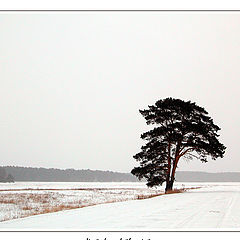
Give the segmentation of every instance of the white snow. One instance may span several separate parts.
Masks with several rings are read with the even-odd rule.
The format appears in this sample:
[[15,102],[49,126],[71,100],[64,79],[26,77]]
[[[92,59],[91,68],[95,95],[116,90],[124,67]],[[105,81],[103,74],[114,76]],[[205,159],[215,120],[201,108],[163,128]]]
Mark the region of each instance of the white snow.
[[83,183],[85,182],[77,183],[40,183],[19,182],[12,184],[0,184],[0,222],[13,219],[25,217],[33,215],[65,210],[70,209],[84,207],[98,204],[131,200],[163,193],[163,189],[148,189],[145,184],[141,183]]
[[9,189],[64,189],[68,189],[89,188],[146,188],[146,184],[143,182],[17,182],[13,183],[0,183],[0,190]]
[[[94,206],[77,209],[45,214],[7,221],[0,223],[0,230],[79,230],[83,231],[90,230],[122,230],[143,230],[147,231],[154,230],[195,230],[211,230],[215,229],[222,230],[240,230],[240,183],[178,183],[177,186],[194,187],[202,186],[198,189],[193,189],[188,192],[164,195],[148,199],[140,200],[133,200],[122,202],[102,204]],[[129,183],[125,185],[130,185],[133,183]]]

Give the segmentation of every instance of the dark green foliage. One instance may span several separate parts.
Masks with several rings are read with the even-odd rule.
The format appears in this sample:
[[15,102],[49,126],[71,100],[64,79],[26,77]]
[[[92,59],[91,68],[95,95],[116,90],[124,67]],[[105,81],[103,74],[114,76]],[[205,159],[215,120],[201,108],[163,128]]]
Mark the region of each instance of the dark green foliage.
[[139,179],[144,178],[148,181],[147,185],[151,187],[157,185],[161,185],[163,182],[167,182],[166,190],[171,189],[175,178],[175,172],[178,162],[181,157],[189,159],[196,158],[203,162],[207,162],[208,161],[207,157],[209,156],[214,160],[219,157],[223,157],[225,150],[225,146],[219,142],[217,132],[221,129],[216,125],[214,124],[212,119],[208,116],[208,112],[203,108],[189,101],[184,101],[179,99],[168,98],[157,101],[154,105],[150,106],[145,110],[140,110],[140,112],[145,119],[148,125],[153,124],[157,126],[155,128],[142,134],[141,138],[148,142],[141,149],[142,151],[133,157],[140,163],[140,166],[133,169],[131,173],[138,177]]

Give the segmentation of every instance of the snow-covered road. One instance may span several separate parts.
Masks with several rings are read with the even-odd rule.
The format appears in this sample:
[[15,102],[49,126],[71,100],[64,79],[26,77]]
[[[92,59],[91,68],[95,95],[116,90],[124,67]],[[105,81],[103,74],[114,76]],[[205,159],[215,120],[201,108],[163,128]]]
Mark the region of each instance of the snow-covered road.
[[148,199],[98,205],[90,207],[47,214],[29,217],[22,219],[18,219],[0,223],[0,230],[30,230],[109,230],[166,230],[201,229],[220,229],[240,230],[240,184],[233,184],[229,183],[222,186],[213,184],[202,188],[183,193],[165,195]]

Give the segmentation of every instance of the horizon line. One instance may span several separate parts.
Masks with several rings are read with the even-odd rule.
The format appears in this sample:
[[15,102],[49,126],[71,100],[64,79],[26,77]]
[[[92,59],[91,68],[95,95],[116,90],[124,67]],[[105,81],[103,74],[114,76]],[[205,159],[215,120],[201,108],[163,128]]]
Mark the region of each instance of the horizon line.
[[[1,167],[14,167],[31,168],[40,168],[49,169],[66,170],[73,170],[77,171],[82,170],[99,171],[103,171],[104,172],[108,171],[111,172],[127,174],[131,174],[131,172],[122,172],[111,170],[106,170],[92,169],[86,168],[88,169],[81,168],[83,169],[73,168],[64,168],[48,167],[50,168],[46,167],[40,167],[24,166],[7,165],[3,166],[0,166]],[[217,172],[210,172],[200,171],[184,170],[180,170],[176,172],[189,172],[206,173],[212,174],[231,173],[240,173],[240,171],[233,171]]]

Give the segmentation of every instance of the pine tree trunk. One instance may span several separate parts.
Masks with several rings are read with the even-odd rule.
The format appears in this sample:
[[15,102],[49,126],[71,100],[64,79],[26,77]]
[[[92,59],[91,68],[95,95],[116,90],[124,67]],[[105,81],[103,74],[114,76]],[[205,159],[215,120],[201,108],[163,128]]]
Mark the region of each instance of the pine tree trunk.
[[175,179],[171,179],[169,186],[169,190],[172,190],[173,188],[173,184]]
[[166,182],[165,193],[167,193],[168,189],[169,191],[170,179],[170,174],[168,174],[167,177]]
[[171,143],[169,140],[168,149],[168,165],[167,176],[166,181],[165,194],[169,189],[170,182],[171,166]]
[[166,183],[165,193],[166,193],[172,190],[174,181],[174,179],[172,179],[167,182]]
[[178,156],[176,160],[174,163],[174,165],[172,170],[171,177],[170,175],[167,179],[166,185],[165,192],[166,194],[167,192],[172,190],[173,188],[173,184],[175,180],[175,174],[177,165],[179,158]]
[[179,143],[177,146],[175,157],[175,161],[174,159],[173,166],[171,175],[171,179],[167,185],[167,188],[165,190],[165,194],[167,191],[171,191],[173,188],[173,184],[175,180],[175,174],[178,162],[180,158],[179,154],[178,156],[180,145]]

